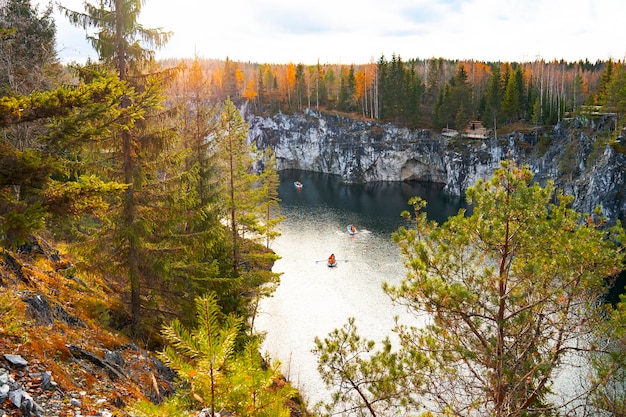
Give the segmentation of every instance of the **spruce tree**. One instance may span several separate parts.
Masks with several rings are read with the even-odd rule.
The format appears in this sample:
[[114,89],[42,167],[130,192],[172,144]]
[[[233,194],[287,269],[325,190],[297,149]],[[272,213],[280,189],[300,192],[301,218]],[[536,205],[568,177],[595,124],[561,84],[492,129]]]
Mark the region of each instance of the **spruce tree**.
[[[159,29],[146,29],[138,21],[143,1],[137,0],[101,0],[96,4],[84,2],[84,14],[61,7],[72,24],[85,28],[92,27],[96,29],[96,35],[87,37],[97,52],[102,64],[117,72],[119,79],[128,82],[142,94],[135,103],[130,95],[122,97],[119,105],[122,110],[141,105],[144,112],[156,109],[162,99],[160,88],[155,78],[149,79],[141,74],[153,58],[155,52],[149,47],[160,47],[166,43],[170,34]],[[127,185],[124,196],[115,239],[118,258],[129,283],[132,320],[131,326],[136,330],[141,317],[141,284],[146,278],[143,262],[150,229],[143,221],[146,217],[142,212],[138,195],[145,179],[151,178],[144,169],[149,161],[139,162],[137,157],[148,154],[143,150],[158,150],[159,133],[149,132],[149,126],[144,124],[148,129],[142,132],[137,129],[122,129],[114,133],[119,136],[121,144],[120,154],[121,176],[117,179]]]
[[518,120],[521,116],[523,107],[522,102],[522,86],[523,76],[519,65],[516,70],[510,75],[502,99],[502,113],[509,123]]
[[213,417],[223,409],[241,416],[262,417],[288,417],[290,413],[287,403],[297,394],[296,390],[282,379],[279,362],[269,363],[260,356],[258,340],[252,339],[238,349],[236,342],[244,320],[232,315],[225,316],[218,306],[215,293],[196,298],[196,326],[190,330],[177,320],[164,327],[163,334],[168,344],[160,355],[164,362],[178,373],[179,383],[175,394],[165,400],[163,404],[157,406],[146,401],[132,405],[131,410],[134,415],[142,416],[185,415],[195,414],[199,409],[208,408]]
[[[278,274],[271,271],[271,264],[278,258],[275,254],[264,247],[265,233],[272,231],[265,228],[263,221],[267,216],[267,208],[274,205],[272,185],[274,181],[270,175],[274,167],[267,165],[265,174],[256,174],[254,167],[260,157],[255,145],[247,143],[248,127],[241,114],[230,100],[226,100],[221,109],[216,132],[212,139],[212,144],[222,186],[222,196],[224,203],[223,219],[228,226],[229,268],[223,276],[232,281],[234,290],[228,302],[224,301],[229,310],[248,316],[252,314],[259,294],[266,295],[275,289],[275,285],[265,285],[278,283]],[[243,299],[240,294],[249,295]]]
[[499,119],[501,110],[502,90],[502,80],[499,66],[495,65],[492,68],[492,73],[486,93],[486,105],[482,121],[486,127],[493,127],[495,130],[500,121]]

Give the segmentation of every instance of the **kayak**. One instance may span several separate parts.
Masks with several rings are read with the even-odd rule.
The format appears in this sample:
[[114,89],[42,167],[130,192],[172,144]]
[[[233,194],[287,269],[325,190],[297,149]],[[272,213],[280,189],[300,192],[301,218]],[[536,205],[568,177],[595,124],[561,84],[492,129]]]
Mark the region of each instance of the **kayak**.
[[328,262],[327,265],[329,267],[335,267],[337,266],[337,262],[336,261],[332,263]]
[[302,188],[303,184],[301,182],[297,181],[295,181],[294,184],[295,187],[298,188]]
[[357,229],[351,224],[350,223],[347,227],[347,230],[349,234],[353,235],[357,233]]

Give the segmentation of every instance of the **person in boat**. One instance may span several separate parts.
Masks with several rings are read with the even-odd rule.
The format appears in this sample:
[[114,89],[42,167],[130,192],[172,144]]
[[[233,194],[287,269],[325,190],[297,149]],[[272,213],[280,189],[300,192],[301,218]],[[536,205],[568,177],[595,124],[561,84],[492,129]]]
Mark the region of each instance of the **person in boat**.
[[350,230],[353,234],[354,232],[355,234],[356,230],[355,226],[351,224],[350,226]]
[[334,254],[331,254],[328,259],[328,264],[332,264],[331,265],[336,263],[336,259]]

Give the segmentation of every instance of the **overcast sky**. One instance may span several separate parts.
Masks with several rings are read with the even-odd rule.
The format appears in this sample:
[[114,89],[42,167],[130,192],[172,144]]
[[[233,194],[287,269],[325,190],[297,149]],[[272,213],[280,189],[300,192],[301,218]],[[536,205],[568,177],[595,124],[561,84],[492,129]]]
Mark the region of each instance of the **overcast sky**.
[[[440,57],[450,59],[472,59],[482,61],[531,61],[537,58],[573,61],[584,59],[591,61],[612,59],[623,60],[626,55],[626,0],[146,0],[139,22],[148,28],[161,28],[174,34],[167,46],[157,52],[157,58],[178,57],[193,57],[225,59],[263,63],[327,63],[360,64],[378,60],[383,54],[389,59],[393,53],[404,59]],[[59,54],[64,62],[75,60],[80,62],[95,55],[84,39],[85,31],[70,26],[63,17],[57,17]],[[82,11],[82,0],[58,0],[69,8]],[[48,0],[39,0],[43,5]]]

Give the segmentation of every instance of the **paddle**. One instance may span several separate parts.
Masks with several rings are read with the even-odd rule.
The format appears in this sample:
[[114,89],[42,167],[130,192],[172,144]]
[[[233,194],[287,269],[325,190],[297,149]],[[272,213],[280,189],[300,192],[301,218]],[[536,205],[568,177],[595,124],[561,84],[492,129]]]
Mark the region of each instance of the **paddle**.
[[[339,262],[347,262],[350,260],[344,259],[337,259],[334,261]],[[315,263],[324,262],[328,262],[328,259],[325,259],[321,260],[316,260]]]

